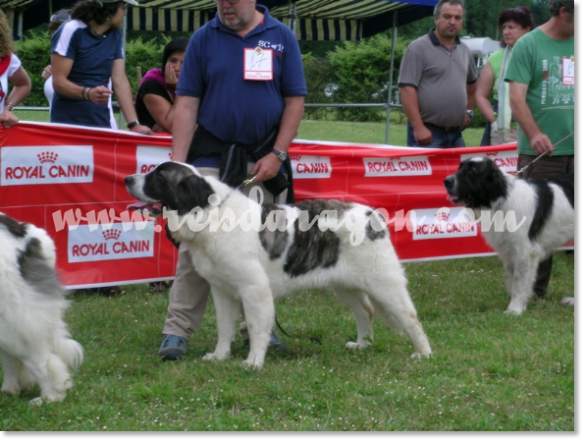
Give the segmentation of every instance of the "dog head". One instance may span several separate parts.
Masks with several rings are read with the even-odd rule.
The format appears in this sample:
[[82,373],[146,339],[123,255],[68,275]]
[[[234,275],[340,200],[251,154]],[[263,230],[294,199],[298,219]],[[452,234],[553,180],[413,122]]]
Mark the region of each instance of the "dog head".
[[490,208],[495,201],[499,199],[507,196],[507,184],[505,176],[491,159],[478,157],[462,161],[456,173],[450,175],[444,179],[444,185],[448,194],[448,200],[456,204],[463,205],[470,208]]
[[200,175],[195,168],[187,164],[169,161],[160,164],[148,173],[127,176],[125,180],[126,188],[132,196],[141,201],[158,204],[175,211],[180,215],[184,215],[197,207],[203,208],[209,205],[209,197],[215,193],[208,181]]

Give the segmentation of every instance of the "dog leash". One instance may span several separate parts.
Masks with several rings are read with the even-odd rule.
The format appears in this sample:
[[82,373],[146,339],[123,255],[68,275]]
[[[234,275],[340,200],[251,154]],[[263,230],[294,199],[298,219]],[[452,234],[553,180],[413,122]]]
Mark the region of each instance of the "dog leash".
[[257,176],[258,175],[256,175],[244,180],[237,188],[237,190],[241,190],[244,187],[252,183],[253,183]]
[[[548,154],[548,151],[544,151],[546,152],[541,153],[538,157],[531,161],[523,167],[518,171],[517,171],[516,175],[519,176],[526,170],[530,167],[540,159],[547,154]],[[552,147],[554,148],[555,147],[562,142],[574,135],[574,132],[571,133],[555,143]]]

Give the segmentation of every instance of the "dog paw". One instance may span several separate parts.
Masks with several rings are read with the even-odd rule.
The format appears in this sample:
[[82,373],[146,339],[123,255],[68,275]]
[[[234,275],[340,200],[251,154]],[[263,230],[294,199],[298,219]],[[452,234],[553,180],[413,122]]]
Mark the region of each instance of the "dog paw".
[[251,361],[247,359],[248,360],[243,361],[243,364],[246,369],[254,369],[258,370],[262,369],[263,365],[263,363],[260,363],[255,360],[255,359]]
[[351,342],[351,341],[346,343],[346,349],[352,350],[359,349],[364,349],[369,347],[372,345],[369,341],[365,340],[360,343],[355,342]]
[[574,306],[574,297],[565,297],[561,300],[561,304],[563,305],[570,306]]
[[523,312],[523,310],[521,309],[508,308],[504,313],[508,315],[515,316],[520,316]]
[[44,402],[42,397],[38,397],[29,401],[29,405],[32,406],[37,407],[41,406]]
[[216,353],[207,353],[203,358],[204,361],[217,361],[218,359],[215,354]]
[[413,359],[421,360],[422,357],[429,358],[430,358],[431,354],[430,352],[426,354],[418,352],[414,352],[411,356],[412,360]]
[[18,385],[11,385],[7,386],[3,386],[1,391],[4,393],[13,395],[17,395],[20,393],[21,389],[22,388]]

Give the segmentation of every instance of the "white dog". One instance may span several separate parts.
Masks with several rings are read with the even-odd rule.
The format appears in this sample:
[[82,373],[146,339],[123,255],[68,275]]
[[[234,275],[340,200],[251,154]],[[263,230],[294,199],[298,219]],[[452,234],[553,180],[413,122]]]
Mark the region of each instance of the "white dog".
[[300,290],[332,286],[341,301],[351,308],[357,323],[358,333],[357,342],[348,343],[347,348],[364,348],[370,345],[366,337],[372,337],[372,324],[374,312],[396,332],[407,332],[415,348],[414,356],[429,356],[431,349],[407,290],[407,281],[389,238],[389,233],[384,220],[369,207],[349,202],[316,200],[292,206],[268,204],[262,205],[215,179],[202,177],[192,166],[176,162],[164,162],[145,175],[133,175],[126,178],[127,190],[140,201],[160,203],[174,214],[174,218],[167,212],[169,227],[175,239],[189,244],[195,268],[210,284],[216,308],[219,340],[215,351],[204,358],[222,360],[230,357],[230,346],[235,338],[235,322],[243,305],[250,338],[250,351],[245,364],[256,368],[263,365],[274,315],[274,299]]
[[[514,220],[517,228],[511,228],[507,224],[495,222],[490,225],[481,225],[483,234],[487,242],[498,254],[503,263],[506,275],[506,284],[511,300],[506,312],[519,315],[524,312],[529,301],[533,295],[533,289],[539,263],[550,256],[553,251],[574,237],[574,174],[560,175],[554,178],[545,180],[530,179],[524,180],[503,173],[490,158],[472,158],[461,163],[457,172],[445,178],[444,182],[450,200],[457,204],[461,204],[475,211],[475,219],[482,220],[486,215],[490,222],[498,219],[499,214]],[[572,304],[574,298],[564,298],[563,303]]]
[[71,339],[62,317],[68,305],[55,268],[56,255],[54,243],[45,231],[30,224],[20,222],[0,213],[0,362],[4,373],[2,392],[17,394],[24,388],[32,386],[36,382],[41,388],[41,397],[31,400],[33,404],[62,401],[66,395],[66,391],[73,386],[69,369],[77,369],[83,361],[83,350],[80,344]]

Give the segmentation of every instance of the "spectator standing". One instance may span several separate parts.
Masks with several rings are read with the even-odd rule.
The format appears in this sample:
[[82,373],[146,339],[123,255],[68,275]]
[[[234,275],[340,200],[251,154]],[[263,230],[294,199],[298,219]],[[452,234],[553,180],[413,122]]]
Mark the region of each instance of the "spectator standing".
[[[284,25],[270,16],[266,7],[255,4],[255,0],[216,0],[218,11],[216,17],[195,33],[190,40],[178,86],[173,126],[172,160],[194,164],[202,175],[219,177],[222,181],[233,186],[240,185],[248,173],[256,178],[252,181],[263,189],[265,201],[282,202],[285,198],[292,201],[292,173],[287,153],[290,144],[297,132],[303,113],[306,88],[300,50],[294,34]],[[206,307],[210,286],[194,269],[188,248],[181,243],[177,266],[176,277],[170,292],[170,302],[163,332],[164,338],[158,354],[165,359],[180,359],[184,357],[188,339],[198,328]],[[271,345],[275,348],[283,348],[273,332]],[[283,165],[288,173],[288,178],[282,173]],[[251,184],[241,190],[249,192]]]
[[176,88],[182,67],[186,49],[189,41],[187,37],[176,37],[167,44],[163,50],[162,67],[149,70],[142,79],[136,96],[135,105],[139,120],[155,132],[164,132],[171,133],[174,111],[173,105],[175,100]]
[[[520,127],[518,138],[518,170],[535,160],[537,155],[547,153],[524,172],[523,178],[548,178],[560,173],[574,173],[574,86],[575,82],[574,35],[574,0],[549,0],[551,18],[544,24],[519,39],[514,48],[504,79],[510,83],[510,100],[512,112]],[[533,292],[541,298],[546,295],[550,278],[553,260],[552,256],[540,264]]]
[[152,134],[151,130],[138,121],[133,104],[131,89],[125,70],[122,49],[122,35],[120,29],[128,4],[138,6],[135,0],[81,0],[73,6],[71,14],[72,19],[64,23],[52,36],[51,61],[54,87],[55,91],[51,111],[51,122],[82,125],[86,126],[111,128],[110,116],[107,104],[113,91],[107,86],[111,78],[114,91],[130,130],[144,134]]
[[[18,119],[12,112],[15,106],[27,97],[31,90],[31,82],[27,73],[23,67],[18,57],[14,54],[15,50],[10,28],[4,12],[0,10],[0,124],[7,128],[9,128],[18,123]],[[8,95],[9,83],[13,85],[12,91]]]
[[[535,28],[530,10],[522,5],[501,11],[498,20],[498,25],[502,32],[502,49],[495,52],[489,57],[488,61],[481,71],[475,96],[477,107],[487,121],[486,128],[480,146],[497,145],[517,140],[515,136],[510,132],[510,125],[512,117],[509,96],[509,85],[504,80],[504,73],[514,46],[518,39]],[[489,101],[492,97],[493,103]]]
[[[53,35],[56,30],[60,27],[62,23],[71,19],[71,10],[67,9],[61,9],[51,16],[48,28],[50,35]],[[51,64],[48,64],[42,72],[41,77],[45,80],[44,87],[44,93],[49,104],[49,110],[50,110],[53,98],[54,92]],[[110,116],[111,129],[117,129],[117,125],[113,109],[111,95],[108,101],[108,107]],[[108,88],[111,88],[111,79],[108,84]]]
[[430,30],[428,34],[412,42],[404,53],[401,63],[398,83],[403,109],[408,119],[407,128],[407,146],[446,147],[465,147],[462,132],[467,126],[474,115],[476,82],[478,75],[474,59],[468,47],[457,37],[461,30],[464,16],[464,8],[462,0],[440,0],[435,7],[434,12],[435,27]]

